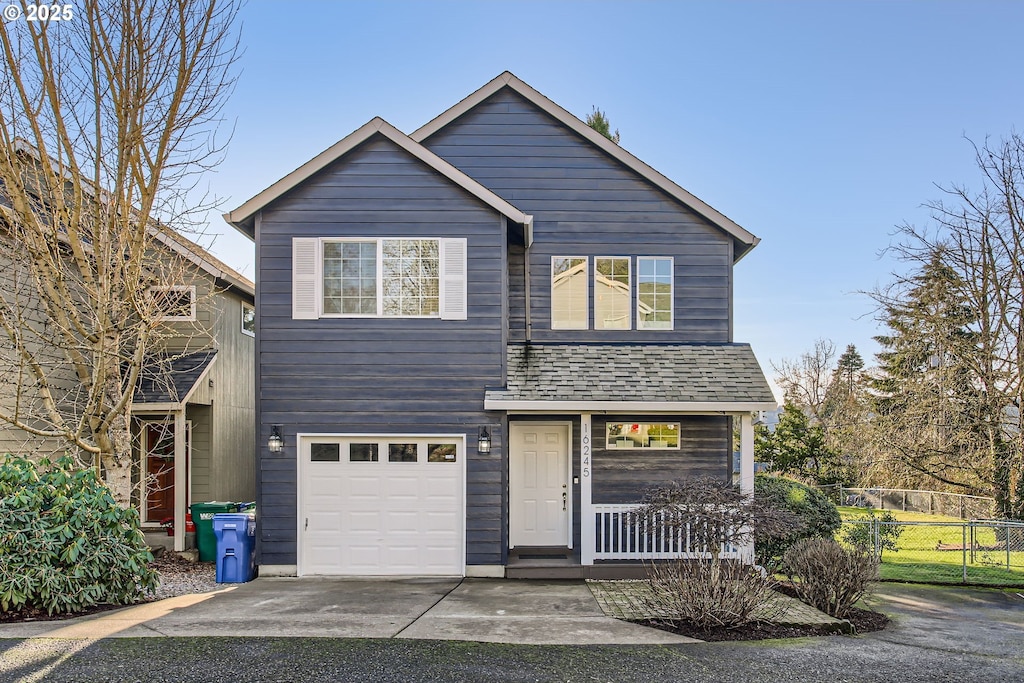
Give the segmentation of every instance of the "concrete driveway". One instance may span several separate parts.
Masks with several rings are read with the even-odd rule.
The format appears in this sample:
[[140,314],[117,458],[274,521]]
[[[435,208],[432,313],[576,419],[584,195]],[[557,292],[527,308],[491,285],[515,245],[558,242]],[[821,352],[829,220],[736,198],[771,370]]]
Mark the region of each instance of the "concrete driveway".
[[188,595],[106,613],[59,622],[0,624],[0,638],[105,638],[183,636],[377,638],[396,638],[538,644],[665,644],[695,642],[688,638],[606,617],[587,586],[582,581],[514,581],[483,579],[413,579],[261,578],[246,584],[232,585],[211,594]]

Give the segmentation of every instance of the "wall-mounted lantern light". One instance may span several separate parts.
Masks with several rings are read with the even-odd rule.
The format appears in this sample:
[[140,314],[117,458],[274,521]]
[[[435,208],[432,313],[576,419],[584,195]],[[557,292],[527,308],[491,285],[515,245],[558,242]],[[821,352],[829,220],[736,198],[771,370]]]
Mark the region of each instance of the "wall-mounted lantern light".
[[478,449],[477,447],[478,454],[487,455],[491,453],[491,436],[487,427],[483,426],[479,428],[478,445]]
[[276,425],[272,427],[272,432],[268,440],[268,448],[271,453],[280,453],[283,448],[283,440],[279,426]]

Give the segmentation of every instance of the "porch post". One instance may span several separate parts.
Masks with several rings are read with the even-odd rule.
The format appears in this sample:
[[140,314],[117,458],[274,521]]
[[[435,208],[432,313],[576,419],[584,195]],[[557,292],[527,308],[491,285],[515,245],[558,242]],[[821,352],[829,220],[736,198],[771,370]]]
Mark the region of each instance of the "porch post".
[[744,495],[753,496],[754,492],[754,435],[752,414],[747,412],[740,415],[740,490]]
[[179,552],[185,550],[185,523],[187,484],[186,425],[184,407],[174,412],[174,550]]
[[590,413],[581,413],[580,486],[581,542],[581,565],[593,565],[595,552],[595,518],[592,506],[592,474],[593,470],[592,455],[592,426]]

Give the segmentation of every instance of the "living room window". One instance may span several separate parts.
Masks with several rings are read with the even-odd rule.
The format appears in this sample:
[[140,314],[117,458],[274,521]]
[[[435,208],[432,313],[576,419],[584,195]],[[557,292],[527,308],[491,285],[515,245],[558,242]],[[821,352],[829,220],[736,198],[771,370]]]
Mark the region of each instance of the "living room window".
[[675,450],[679,449],[680,423],[645,423],[607,422],[606,449],[642,449]]

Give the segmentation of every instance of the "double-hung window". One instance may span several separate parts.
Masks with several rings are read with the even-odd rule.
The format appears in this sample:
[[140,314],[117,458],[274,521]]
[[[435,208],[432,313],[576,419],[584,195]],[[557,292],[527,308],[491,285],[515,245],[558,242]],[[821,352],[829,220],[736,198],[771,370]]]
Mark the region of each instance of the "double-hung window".
[[671,330],[673,326],[673,259],[669,257],[638,257],[637,262],[638,275],[637,310],[637,329],[660,329]]
[[299,238],[293,239],[293,318],[342,317],[420,317],[450,319],[466,319],[466,239],[388,237],[384,238]]

